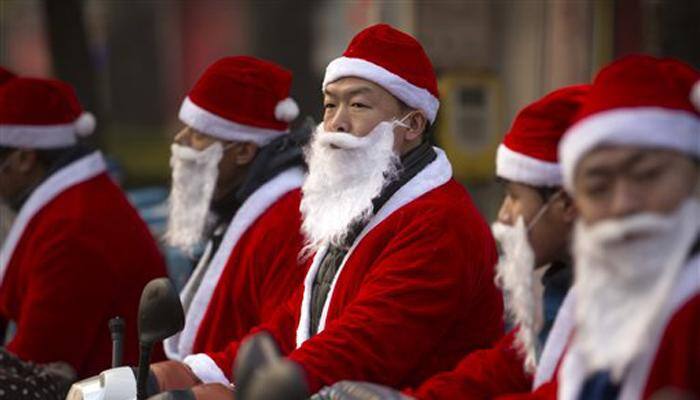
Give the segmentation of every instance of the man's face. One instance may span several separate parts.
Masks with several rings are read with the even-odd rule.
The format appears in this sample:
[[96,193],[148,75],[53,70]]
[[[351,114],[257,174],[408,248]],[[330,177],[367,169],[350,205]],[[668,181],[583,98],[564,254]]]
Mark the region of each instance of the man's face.
[[37,177],[39,164],[36,158],[36,154],[33,150],[9,149],[0,156],[0,191],[0,195],[8,204],[13,202],[15,198],[28,188]]
[[[535,262],[537,267],[545,265],[555,261],[561,261],[567,258],[566,254],[572,225],[575,217],[575,212],[566,194],[558,193],[549,198],[551,203],[529,231],[528,238],[535,256]],[[525,226],[529,226],[546,203],[540,192],[531,186],[515,182],[506,181],[504,186],[505,194],[498,215],[498,221],[512,227],[520,216],[524,218]]]
[[676,209],[696,189],[700,175],[697,163],[683,154],[669,150],[649,149],[627,146],[610,146],[594,149],[582,158],[576,169],[574,179],[575,202],[584,222],[593,223],[603,220],[619,218],[642,212],[666,214]]
[[225,142],[206,134],[200,132],[186,125],[182,130],[177,133],[174,139],[175,143],[200,151],[205,149],[216,142],[221,142],[225,149],[221,160],[218,166],[219,171],[216,186],[212,198],[213,202],[219,201],[231,193],[243,179],[246,170],[245,167],[251,162],[255,155],[257,150],[257,146],[251,143]]
[[[324,130],[332,132],[347,132],[359,137],[363,137],[370,133],[378,123],[395,119],[401,119],[410,113],[410,110],[404,108],[396,98],[380,86],[372,82],[360,78],[348,77],[337,80],[327,85],[324,91],[324,107],[323,126]],[[426,121],[420,112],[414,111],[412,115],[404,121],[411,128],[395,127],[395,149],[401,154],[410,149],[416,140],[420,140]]]

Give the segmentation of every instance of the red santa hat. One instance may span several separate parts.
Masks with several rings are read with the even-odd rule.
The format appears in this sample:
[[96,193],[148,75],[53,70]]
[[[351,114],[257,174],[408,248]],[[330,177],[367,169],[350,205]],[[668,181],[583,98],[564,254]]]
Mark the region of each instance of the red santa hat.
[[439,96],[436,77],[432,64],[419,42],[413,37],[386,24],[378,24],[365,29],[355,36],[342,56],[334,60],[327,66],[323,84],[323,90],[328,84],[344,77],[356,77],[368,80],[381,86],[408,106],[423,111],[430,122],[434,123],[439,107]]
[[691,102],[691,88],[700,78],[700,73],[685,63],[671,59],[662,59],[641,55],[633,55],[621,59],[602,69],[595,78],[591,91],[578,114],[575,123],[566,133],[559,147],[559,156],[562,164],[565,186],[572,190],[575,168],[583,155],[601,145],[627,145],[675,150],[700,158],[700,114]]
[[262,145],[287,132],[290,124],[300,113],[295,101],[289,97],[292,76],[291,72],[273,63],[247,56],[236,56],[220,59],[207,68],[186,97],[180,109],[179,117],[182,122],[203,133],[227,141],[249,141]]
[[68,147],[77,143],[77,138],[88,136],[95,130],[95,120],[92,114],[85,112],[80,104],[74,89],[68,84],[58,80],[20,77],[15,77],[0,86],[0,145],[17,148],[46,149]]
[[2,66],[0,66],[0,84],[4,83],[10,79],[15,77],[16,75]]
[[516,117],[511,127],[497,151],[496,164],[496,176],[512,181],[539,187],[549,187],[562,186],[562,176],[557,154],[557,149],[560,139],[571,124],[582,103],[590,89],[590,85],[575,85],[556,90],[521,110]]

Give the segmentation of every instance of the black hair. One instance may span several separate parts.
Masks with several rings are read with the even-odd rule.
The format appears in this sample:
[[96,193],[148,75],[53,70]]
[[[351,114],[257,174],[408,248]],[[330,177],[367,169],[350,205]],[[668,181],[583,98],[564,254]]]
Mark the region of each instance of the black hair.
[[538,193],[539,195],[545,203],[551,199],[554,195],[562,190],[562,188],[560,187],[542,187],[532,186]]
[[[37,156],[37,160],[45,169],[49,169],[74,151],[75,146],[68,147],[65,147],[53,149],[34,149]],[[0,160],[4,160],[12,152],[19,149],[14,147],[2,146],[0,144]]]
[[528,187],[532,189],[537,192],[543,203],[545,203],[551,199],[551,197],[562,190],[562,187],[558,186],[537,186],[525,183],[520,182],[512,181],[508,179],[497,176],[495,179],[497,183],[506,184],[511,182],[515,183],[519,183]]

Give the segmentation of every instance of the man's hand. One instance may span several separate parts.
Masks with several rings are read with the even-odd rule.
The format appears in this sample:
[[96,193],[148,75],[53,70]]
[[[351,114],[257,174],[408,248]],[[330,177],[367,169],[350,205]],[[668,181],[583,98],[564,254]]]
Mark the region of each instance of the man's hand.
[[158,383],[160,391],[191,388],[201,382],[186,364],[176,361],[165,361],[152,364],[150,368]]

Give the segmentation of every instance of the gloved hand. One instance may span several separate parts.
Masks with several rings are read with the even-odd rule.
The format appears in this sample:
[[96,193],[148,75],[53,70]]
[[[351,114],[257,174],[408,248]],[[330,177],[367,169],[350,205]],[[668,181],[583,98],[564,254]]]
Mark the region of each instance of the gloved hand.
[[408,400],[413,399],[391,388],[366,382],[352,381],[340,381],[328,387],[325,387],[315,395],[311,397],[311,400]]

